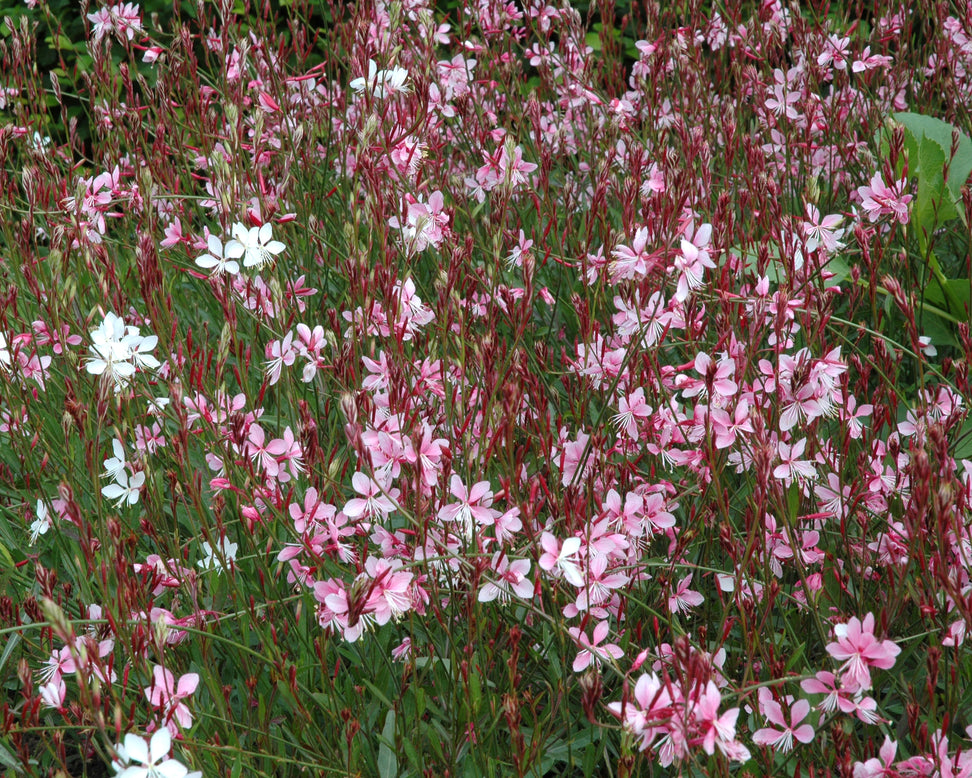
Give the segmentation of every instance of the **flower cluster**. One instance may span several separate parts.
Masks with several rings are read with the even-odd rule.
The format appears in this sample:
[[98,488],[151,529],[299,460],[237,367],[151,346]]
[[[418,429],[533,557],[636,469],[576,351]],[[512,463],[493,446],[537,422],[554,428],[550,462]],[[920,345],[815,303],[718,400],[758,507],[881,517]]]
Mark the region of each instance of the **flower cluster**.
[[161,366],[159,362],[151,353],[158,343],[158,337],[154,335],[141,336],[139,327],[125,324],[124,319],[111,312],[105,315],[103,322],[91,333],[92,344],[88,347],[90,356],[86,364],[86,369],[88,373],[109,378],[115,393],[128,385],[131,379],[138,370],[157,370]]

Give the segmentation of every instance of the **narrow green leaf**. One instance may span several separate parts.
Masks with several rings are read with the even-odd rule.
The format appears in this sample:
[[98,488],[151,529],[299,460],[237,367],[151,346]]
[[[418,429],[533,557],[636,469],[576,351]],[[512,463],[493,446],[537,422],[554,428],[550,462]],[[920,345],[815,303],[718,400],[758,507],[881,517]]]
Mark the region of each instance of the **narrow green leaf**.
[[0,669],[2,669],[7,663],[11,655],[22,640],[21,636],[17,633],[11,633],[10,637],[5,646],[2,655],[0,655]]
[[23,774],[24,771],[19,760],[0,742],[0,764],[18,774]]

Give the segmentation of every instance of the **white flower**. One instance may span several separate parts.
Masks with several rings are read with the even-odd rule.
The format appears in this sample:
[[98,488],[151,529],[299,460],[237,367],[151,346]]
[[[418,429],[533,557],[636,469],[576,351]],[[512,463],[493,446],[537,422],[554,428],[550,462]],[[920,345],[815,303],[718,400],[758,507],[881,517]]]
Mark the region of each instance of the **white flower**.
[[30,528],[31,530],[30,544],[33,545],[37,540],[39,536],[47,533],[51,526],[48,508],[42,500],[38,499],[36,505],[35,513],[36,517]]
[[[124,745],[116,745],[115,749],[117,757],[113,764],[118,778],[191,778],[186,767],[176,760],[168,758],[171,745],[171,735],[167,727],[161,727],[152,734],[150,741],[132,733],[125,735]],[[197,771],[191,776],[202,776]]]
[[112,312],[108,312],[100,326],[91,332],[92,344],[89,348],[90,357],[85,368],[91,375],[109,375],[115,386],[116,391],[133,376],[137,368],[148,369],[156,369],[161,366],[157,359],[149,353],[158,343],[157,335],[142,336],[138,327],[125,325],[124,320]]
[[128,346],[118,341],[109,341],[102,343],[95,342],[89,348],[89,353],[93,356],[87,363],[86,368],[88,372],[94,375],[99,375],[107,374],[113,381],[116,387],[123,385],[135,372],[135,366],[129,361],[131,356]]
[[115,507],[120,507],[124,502],[130,507],[138,502],[141,490],[145,482],[145,472],[137,472],[130,479],[127,473],[123,471],[116,478],[116,482],[102,488],[103,496],[112,500],[116,500]]
[[235,260],[227,258],[224,254],[224,247],[220,238],[210,234],[207,241],[208,253],[195,258],[195,263],[200,267],[211,271],[211,276],[218,276],[224,273],[235,275],[239,273],[240,267]]
[[225,566],[220,557],[227,562],[235,560],[238,547],[238,545],[229,541],[229,539],[224,537],[219,544],[219,555],[207,541],[202,543],[205,558],[197,562],[197,566],[207,570],[215,569],[218,574],[224,570]]
[[0,331],[0,370],[10,370],[12,360],[10,351],[8,349],[8,344],[5,335]]
[[112,442],[114,456],[103,461],[105,471],[102,475],[103,478],[111,478],[117,481],[121,475],[125,473],[126,465],[126,457],[124,448],[122,443],[116,438]]
[[369,72],[367,78],[361,77],[351,80],[350,87],[356,92],[371,91],[376,98],[382,98],[397,92],[409,92],[409,87],[406,83],[408,76],[408,71],[400,67],[394,67],[388,70],[377,70],[377,66],[374,60],[369,60]]
[[224,257],[232,259],[243,258],[243,266],[261,269],[274,263],[276,256],[286,249],[284,243],[272,239],[272,228],[269,222],[259,227],[253,227],[248,230],[242,223],[235,223],[232,229],[233,239],[226,244],[224,250]]
[[156,370],[161,366],[158,360],[152,355],[149,352],[157,346],[158,340],[158,336],[152,335],[143,337],[136,335],[130,335],[125,338],[130,347],[132,360],[138,368]]

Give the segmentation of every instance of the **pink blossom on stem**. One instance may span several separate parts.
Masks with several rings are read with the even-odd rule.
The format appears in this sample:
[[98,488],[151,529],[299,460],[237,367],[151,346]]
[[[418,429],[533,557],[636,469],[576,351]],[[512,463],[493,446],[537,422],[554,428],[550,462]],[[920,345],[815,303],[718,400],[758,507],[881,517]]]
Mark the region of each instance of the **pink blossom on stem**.
[[790,722],[787,722],[780,704],[774,700],[768,700],[764,707],[764,713],[769,723],[774,724],[778,728],[768,727],[757,730],[753,735],[753,741],[759,745],[777,748],[784,753],[789,752],[794,747],[794,739],[805,744],[812,741],[815,733],[813,727],[808,724],[800,724],[806,717],[810,710],[810,704],[805,700],[799,700],[790,707]]
[[908,205],[913,198],[911,194],[903,194],[908,182],[903,178],[889,186],[885,184],[880,171],[875,173],[868,186],[859,187],[857,192],[862,201],[861,205],[866,212],[869,220],[874,223],[882,216],[893,216],[900,224],[907,224],[909,220]]
[[838,624],[832,629],[837,640],[828,644],[825,649],[834,659],[845,662],[841,668],[843,686],[852,691],[871,689],[870,667],[889,669],[894,666],[896,656],[900,653],[901,649],[891,640],[878,640],[874,634],[875,620],[873,614],[869,612],[862,621],[856,617],[852,617],[846,624]]
[[156,665],[153,670],[153,682],[143,690],[151,705],[161,712],[170,731],[176,729],[174,722],[184,729],[191,727],[193,719],[191,712],[183,700],[194,693],[199,683],[199,676],[195,673],[184,674],[176,681],[172,672],[166,668]]
[[599,668],[603,660],[619,659],[624,656],[623,650],[618,646],[612,643],[603,643],[609,633],[609,621],[600,621],[595,627],[590,638],[580,629],[575,627],[569,628],[568,633],[581,648],[574,660],[572,667],[575,672],[582,672],[592,665]]

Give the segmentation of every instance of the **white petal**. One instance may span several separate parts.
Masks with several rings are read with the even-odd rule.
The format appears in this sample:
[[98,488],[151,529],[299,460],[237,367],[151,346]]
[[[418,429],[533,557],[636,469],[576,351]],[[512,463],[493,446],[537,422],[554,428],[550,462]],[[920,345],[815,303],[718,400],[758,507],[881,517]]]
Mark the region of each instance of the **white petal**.
[[149,752],[148,745],[144,738],[134,734],[126,734],[124,742],[124,748],[129,761],[141,762],[143,764],[149,762]]
[[150,746],[150,756],[153,763],[158,761],[167,755],[171,747],[171,735],[167,727],[161,727],[153,733]]
[[111,484],[102,488],[102,495],[111,500],[118,499],[128,491],[126,488],[117,484]]
[[171,759],[161,764],[156,770],[156,773],[164,778],[185,778],[188,772],[187,768],[176,760]]
[[224,257],[231,259],[242,257],[245,251],[245,247],[239,240],[232,240],[226,244],[224,251]]

